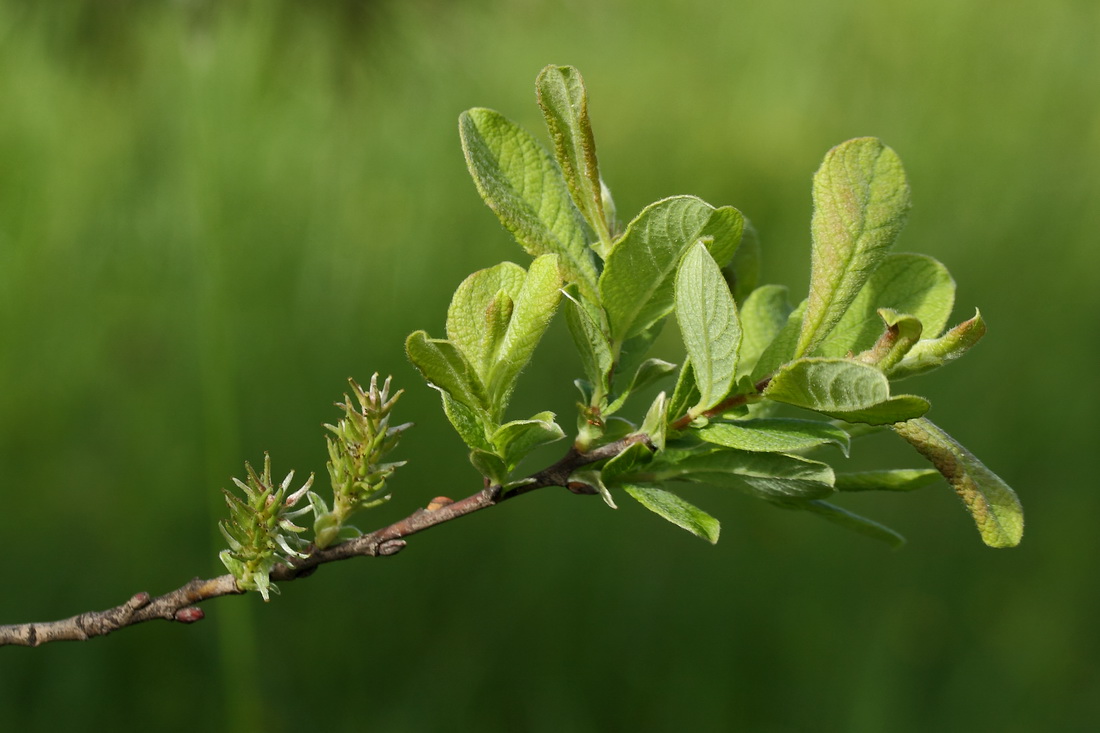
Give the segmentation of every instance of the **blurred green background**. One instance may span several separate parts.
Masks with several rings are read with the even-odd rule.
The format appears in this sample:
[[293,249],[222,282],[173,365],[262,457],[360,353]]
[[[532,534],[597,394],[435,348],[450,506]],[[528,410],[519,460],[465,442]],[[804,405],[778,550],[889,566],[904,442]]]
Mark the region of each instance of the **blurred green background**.
[[[899,553],[820,521],[713,490],[690,495],[723,521],[723,540],[713,548],[632,505],[612,513],[599,501],[550,489],[416,537],[399,557],[329,565],[265,605],[256,594],[207,603],[208,620],[193,626],[150,623],[89,643],[0,650],[0,719],[5,730],[115,729],[138,722],[153,730],[592,731],[1093,731],[1100,717],[1100,662],[1096,455],[1100,327],[1100,5],[1090,0],[639,2],[635,0],[184,2],[1,0],[0,15],[0,471],[4,550],[0,623],[55,619],[218,574],[220,487],[270,450],[276,471],[324,472],[323,430],[349,378],[391,373],[408,392],[398,409],[418,426],[406,436],[392,503],[360,519],[364,529],[387,523],[440,494],[459,497],[479,488],[458,440],[402,353],[403,335],[421,327],[440,334],[451,290],[469,272],[504,259],[526,260],[475,195],[459,150],[455,117],[468,106],[492,106],[541,135],[532,80],[546,62],[576,64],[587,79],[602,165],[624,219],[659,197],[687,192],[746,212],[765,242],[765,278],[803,294],[808,276],[809,179],[827,148],[854,135],[879,135],[905,160],[916,204],[899,247],[940,257],[960,283],[956,322],[981,307],[991,334],[967,359],[912,386],[934,401],[932,416],[1018,489],[1029,517],[1020,549],[987,550],[946,484],[905,496],[854,497],[845,504],[895,526],[911,540]],[[519,387],[512,416],[553,408],[568,426],[578,365],[557,322]],[[899,440],[858,443],[853,466],[922,465]]]

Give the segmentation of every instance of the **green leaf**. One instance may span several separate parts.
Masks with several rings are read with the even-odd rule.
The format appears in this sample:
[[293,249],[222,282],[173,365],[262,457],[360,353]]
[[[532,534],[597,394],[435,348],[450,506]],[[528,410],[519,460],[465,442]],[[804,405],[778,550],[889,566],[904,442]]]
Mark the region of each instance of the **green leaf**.
[[493,448],[486,434],[486,421],[483,415],[452,398],[447,392],[441,392],[443,407],[446,416],[465,444],[471,448],[492,451]]
[[920,417],[930,409],[930,403],[924,398],[913,395],[897,395],[877,404],[865,408],[846,411],[835,410],[831,411],[823,410],[824,414],[852,423],[862,423],[872,425],[889,425]]
[[623,477],[628,477],[639,470],[650,462],[653,455],[652,451],[643,443],[639,442],[630,445],[609,460],[601,467],[600,472],[601,482],[615,486],[622,482]]
[[696,387],[690,358],[686,358],[681,366],[680,372],[672,396],[669,400],[668,413],[671,419],[676,419],[686,414],[689,408],[699,401],[699,393]]
[[573,67],[548,65],[540,73],[536,81],[538,101],[543,112],[554,147],[557,160],[574,203],[597,235],[604,255],[611,245],[611,235],[604,209],[601,183],[593,134],[588,114],[587,95],[581,74]]
[[759,381],[770,375],[780,367],[793,359],[804,313],[808,302],[804,300],[788,315],[786,323],[772,341],[760,355],[751,373],[751,378],[754,383]]
[[554,422],[555,414],[547,411],[536,414],[528,420],[511,421],[503,425],[493,434],[492,441],[496,454],[503,459],[508,471],[512,470],[522,459],[537,447],[565,438],[563,430]]
[[641,485],[629,485],[624,487],[626,493],[648,509],[672,523],[713,544],[719,540],[720,526],[718,520],[676,495],[655,486]]
[[865,409],[889,399],[889,382],[881,371],[871,366],[843,359],[805,358],[792,362],[777,372],[764,391],[764,396],[772,400],[820,412],[849,411]]
[[1023,511],[1017,496],[1007,484],[947,433],[925,418],[919,418],[892,426],[894,430],[912,445],[933,464],[952,486],[972,516],[986,545],[997,548],[1014,547],[1021,541],[1024,527]]
[[641,333],[672,310],[674,298],[673,280],[679,261],[687,249],[701,239],[709,242],[708,248],[718,265],[724,265],[732,256],[740,240],[743,221],[741,213],[731,207],[715,208],[693,196],[678,196],[659,201],[647,207],[628,226],[622,237],[615,242],[599,280],[601,300],[608,314],[611,340],[615,348],[631,337]]
[[605,414],[609,415],[618,411],[629,397],[634,393],[642,390],[658,382],[676,371],[677,365],[657,358],[652,358],[644,361],[638,367],[624,390],[619,393],[613,402],[608,405]]
[[847,457],[850,444],[849,434],[839,427],[823,422],[785,418],[762,418],[726,423],[712,423],[695,431],[696,436],[709,443],[754,452],[790,453],[808,450],[826,444],[835,444]]
[[[787,323],[792,310],[788,302],[786,287],[777,285],[766,285],[752,291],[743,301],[740,310],[740,319],[743,332],[739,358],[738,376],[752,373],[761,356],[779,335]],[[793,344],[800,321],[795,321],[796,325],[792,327],[791,353],[793,353]]]
[[886,543],[894,549],[902,547],[905,543],[905,538],[893,530],[877,522],[854,513],[825,501],[813,500],[813,501],[790,503],[787,508],[794,508],[808,511],[845,528]]
[[448,309],[446,325],[448,340],[461,350],[482,382],[487,384],[490,370],[496,362],[501,341],[514,312],[514,303],[521,291],[527,274],[523,268],[511,262],[503,262],[493,267],[477,271],[466,278],[456,289]]
[[655,399],[648,410],[640,428],[641,432],[649,436],[650,443],[659,451],[665,449],[668,418],[668,401],[666,393],[662,391]]
[[910,205],[909,187],[900,161],[895,153],[876,139],[867,137],[850,140],[831,149],[814,177],[813,190],[814,210],[811,227],[813,238],[810,294],[795,353],[798,357],[809,354],[825,339],[882,260],[904,225]]
[[620,394],[629,392],[638,370],[644,362],[654,342],[662,331],[665,321],[656,322],[639,334],[626,340],[619,349],[616,363],[613,369],[613,393]]
[[873,366],[886,373],[906,355],[919,340],[923,327],[920,320],[910,315],[898,313],[887,308],[880,308],[878,313],[886,329],[871,348],[857,355],[856,360]]
[[839,491],[894,491],[903,492],[918,489],[936,482],[941,478],[939,472],[934,469],[895,469],[889,470],[837,473],[835,487]]
[[938,338],[919,340],[902,360],[887,371],[887,375],[893,380],[919,375],[935,369],[958,358],[964,354],[983,337],[986,331],[986,325],[977,310],[974,317],[958,325]]
[[590,399],[599,399],[605,396],[610,389],[610,377],[614,362],[601,311],[588,301],[580,293],[572,283],[563,291],[567,300],[566,313],[567,324],[582,361],[582,367],[587,378],[594,388],[594,394]]
[[730,262],[723,268],[723,272],[736,303],[740,306],[757,287],[761,266],[761,250],[758,235],[750,221],[746,219],[743,224],[743,228],[741,240]]
[[843,356],[850,352],[857,353],[871,347],[882,332],[882,322],[878,312],[882,307],[912,316],[919,320],[927,337],[938,336],[946,324],[954,304],[955,284],[948,271],[939,261],[925,255],[902,253],[887,255],[869,278],[840,320],[814,353],[820,356]]
[[676,316],[688,355],[692,362],[696,384],[700,394],[699,402],[688,412],[697,416],[725,399],[733,384],[741,338],[741,328],[733,298],[717,264],[702,243],[698,243],[686,253],[678,269],[675,284]]
[[406,351],[410,360],[430,385],[477,412],[485,410],[487,402],[483,388],[475,373],[461,352],[450,341],[431,339],[423,330],[411,333],[406,341]]
[[596,302],[596,268],[585,239],[579,213],[572,203],[564,180],[554,160],[529,134],[495,111],[481,108],[465,111],[459,118],[460,135],[467,164],[480,196],[530,255],[557,254],[562,258],[561,266],[567,281],[577,283],[582,293]]
[[746,490],[760,498],[771,500],[796,499],[816,499],[833,493],[834,472],[831,467],[824,463],[786,454],[753,452],[729,449],[681,451],[667,448],[664,452],[655,455],[653,462],[634,477],[641,481],[683,480]]
[[474,449],[469,453],[469,458],[475,469],[490,481],[493,485],[502,486],[507,482],[508,474],[508,468],[505,464],[503,459],[494,452],[490,452]]
[[511,318],[504,333],[499,342],[499,351],[493,361],[487,380],[487,384],[494,416],[498,420],[507,404],[519,374],[530,360],[536,347],[554,314],[561,297],[562,278],[558,268],[559,258],[554,255],[542,255],[535,259],[526,275],[521,289],[516,298]]

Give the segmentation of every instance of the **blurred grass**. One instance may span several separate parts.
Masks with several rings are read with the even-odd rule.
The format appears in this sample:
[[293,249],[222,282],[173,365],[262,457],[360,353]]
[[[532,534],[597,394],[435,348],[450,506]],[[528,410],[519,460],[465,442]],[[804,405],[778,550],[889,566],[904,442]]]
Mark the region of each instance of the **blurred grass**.
[[[1100,11],[1094,2],[1004,3],[976,0],[884,4],[858,0],[825,3],[431,2],[2,2],[0,8],[0,487],[8,533],[0,621],[45,620],[119,603],[138,589],[161,593],[195,575],[215,575],[220,486],[269,449],[277,470],[324,471],[322,429],[349,376],[394,373],[412,421],[394,501],[361,522],[380,525],[439,494],[458,496],[477,488],[458,443],[401,353],[403,335],[419,327],[439,333],[451,290],[468,272],[506,258],[523,261],[468,183],[454,129],[458,111],[487,105],[538,131],[533,78],[546,62],[577,64],[588,80],[602,164],[624,218],[661,196],[689,192],[743,209],[763,235],[768,279],[802,292],[808,271],[809,178],[827,147],[854,135],[878,134],[902,155],[914,187],[915,209],[900,246],[940,257],[960,282],[958,320],[980,305],[992,333],[968,359],[913,386],[934,399],[934,417],[1018,489],[1030,514],[1024,544],[1016,551],[987,551],[947,489],[847,502],[904,531],[912,544],[896,555],[820,522],[707,491],[693,497],[723,520],[723,541],[713,549],[629,506],[616,513],[566,494],[542,493],[417,538],[399,558],[331,566],[265,606],[256,598],[217,600],[196,627],[148,625],[84,645],[5,650],[0,663],[0,708],[10,729],[113,728],[124,718],[171,731],[200,720],[214,729],[534,730],[1087,730],[1100,715],[1094,518],[1100,509],[1089,458],[1097,439],[1098,267],[1100,124]],[[516,415],[547,407],[569,415],[573,361],[558,323],[517,394]],[[918,462],[902,445],[872,440],[855,451],[868,466]]]

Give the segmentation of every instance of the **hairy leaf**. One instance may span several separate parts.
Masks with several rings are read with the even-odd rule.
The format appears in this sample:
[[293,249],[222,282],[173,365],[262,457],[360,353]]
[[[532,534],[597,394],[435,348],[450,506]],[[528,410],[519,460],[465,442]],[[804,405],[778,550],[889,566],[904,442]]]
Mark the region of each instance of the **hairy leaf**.
[[[762,354],[777,337],[787,323],[792,310],[788,302],[787,287],[776,285],[765,285],[754,290],[744,299],[740,309],[740,318],[743,332],[739,357],[738,376],[752,373]],[[792,328],[793,336],[797,336],[797,325]]]
[[624,486],[626,493],[648,509],[672,523],[713,544],[719,540],[720,526],[718,520],[675,494],[655,486],[638,484]]
[[596,301],[596,268],[584,236],[579,214],[573,204],[560,171],[552,158],[528,133],[495,111],[476,107],[460,115],[459,124],[461,140],[468,167],[481,196],[530,255],[557,254],[563,259],[561,265],[567,281],[577,283],[582,293]]
[[594,138],[588,114],[587,94],[581,74],[573,67],[548,65],[540,73],[536,81],[537,94],[555,150],[555,154],[573,201],[596,234],[605,252],[611,246],[611,236],[603,205],[602,190]]
[[786,454],[753,452],[732,449],[680,451],[666,449],[664,453],[657,454],[653,462],[637,479],[647,481],[683,480],[745,490],[761,498],[772,499],[814,499],[833,494],[834,471],[824,463]]
[[764,392],[764,396],[775,401],[822,412],[860,410],[889,400],[889,382],[881,371],[871,366],[843,359],[806,358],[795,361],[782,368],[770,382]]
[[718,266],[702,243],[698,243],[687,252],[678,269],[675,284],[676,316],[688,355],[692,362],[696,384],[701,396],[691,412],[697,415],[713,407],[725,398],[733,384],[741,338],[741,328],[733,298]]
[[884,257],[903,227],[910,207],[910,192],[903,168],[896,154],[877,139],[868,137],[851,140],[830,149],[814,177],[813,190],[814,210],[811,227],[813,241],[809,300],[795,352],[796,356],[811,354],[828,335]]
[[922,374],[935,369],[958,358],[964,354],[983,337],[986,331],[986,325],[977,310],[974,317],[956,326],[937,339],[925,339],[918,341],[902,360],[886,372],[891,379],[901,379]]
[[568,327],[581,359],[582,367],[587,378],[594,387],[598,387],[598,392],[601,397],[605,396],[610,389],[610,377],[614,361],[603,318],[602,311],[589,302],[580,294],[575,285],[570,285],[563,291],[569,303],[566,307],[566,318]]
[[926,337],[938,336],[946,324],[954,304],[955,284],[946,267],[932,257],[918,254],[901,253],[887,255],[869,278],[835,327],[816,350],[815,356],[843,356],[850,352],[857,353],[871,347],[882,332],[882,321],[878,313],[879,309],[886,308],[918,318]]
[[723,269],[723,273],[726,278],[736,303],[740,306],[757,287],[759,279],[761,266],[761,249],[758,235],[750,221],[746,219],[743,224],[741,241],[729,263]]
[[616,347],[631,337],[641,333],[672,310],[674,298],[673,279],[680,260],[686,250],[701,239],[709,242],[708,248],[716,261],[722,266],[730,259],[740,240],[743,221],[740,212],[731,207],[715,208],[693,196],[678,196],[659,201],[647,207],[630,223],[622,236],[613,246],[599,280],[599,291],[609,318],[610,336]]
[[893,429],[932,463],[953,487],[972,516],[986,545],[997,548],[1017,546],[1021,540],[1024,527],[1023,511],[1015,492],[999,477],[943,430],[924,417],[895,425]]
[[512,470],[524,457],[537,447],[557,441],[565,437],[563,429],[554,422],[555,414],[546,410],[527,420],[511,421],[501,426],[493,435],[492,442],[496,452],[503,460],[508,471]]
[[477,412],[485,410],[487,405],[484,389],[473,370],[461,352],[449,341],[432,339],[422,330],[411,333],[406,341],[406,350],[409,358],[430,385]]
[[923,327],[920,320],[908,314],[901,314],[886,308],[880,308],[878,313],[886,328],[872,347],[856,356],[857,361],[872,365],[886,373],[907,354],[919,340]]
[[789,315],[786,322],[771,342],[760,355],[751,373],[751,379],[755,383],[773,373],[779,368],[793,359],[804,313],[808,302],[804,299]]
[[483,383],[488,383],[489,373],[497,358],[497,353],[514,310],[514,302],[522,289],[526,274],[523,268],[510,262],[503,262],[493,267],[477,271],[466,278],[456,289],[447,312],[446,329],[448,340],[461,350]]
[[562,281],[558,266],[559,258],[554,255],[542,255],[535,259],[526,275],[521,289],[516,298],[511,318],[499,343],[499,351],[493,360],[487,380],[487,384],[494,416],[498,419],[508,401],[518,375],[530,360],[560,301]]

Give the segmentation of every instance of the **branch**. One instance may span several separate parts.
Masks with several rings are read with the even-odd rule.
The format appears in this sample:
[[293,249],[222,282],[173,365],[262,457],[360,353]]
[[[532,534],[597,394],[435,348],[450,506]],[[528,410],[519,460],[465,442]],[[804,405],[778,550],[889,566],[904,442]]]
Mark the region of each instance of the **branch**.
[[[490,486],[459,501],[438,497],[403,519],[373,532],[325,549],[316,549],[292,566],[279,564],[270,575],[273,581],[282,582],[307,577],[323,564],[361,556],[390,556],[399,552],[407,545],[405,538],[427,529],[498,504],[506,500],[544,487],[563,486],[578,494],[596,493],[594,489],[581,484],[569,484],[568,477],[576,468],[615,456],[634,443],[648,441],[648,435],[636,434],[585,453],[572,448],[558,462],[528,477],[521,486],[505,493],[500,486]],[[197,604],[217,597],[244,594],[231,573],[210,579],[195,578],[181,587],[155,598],[144,592],[137,593],[121,605],[101,611],[91,611],[58,621],[0,625],[0,645],[40,646],[54,641],[83,641],[147,621],[162,620],[191,623],[204,619],[205,613]]]

